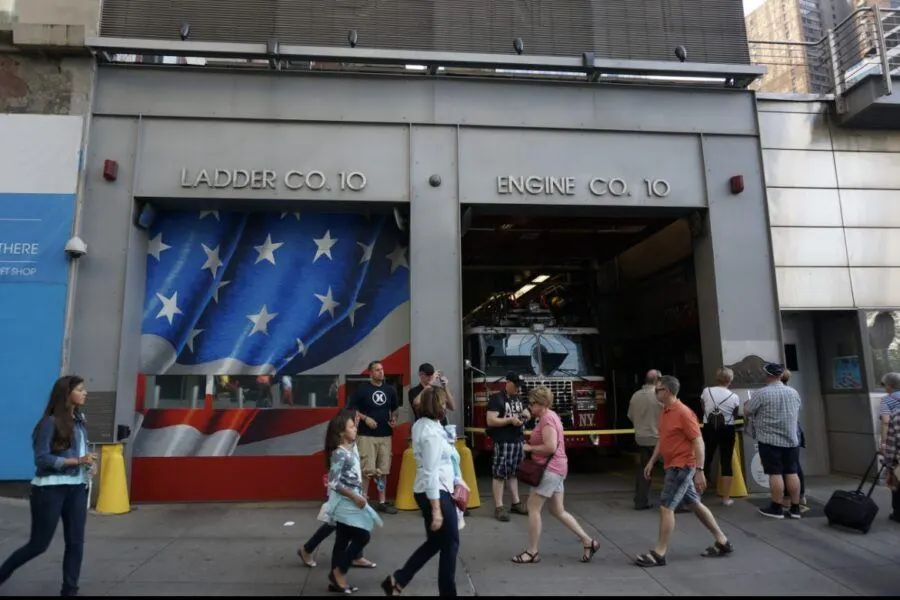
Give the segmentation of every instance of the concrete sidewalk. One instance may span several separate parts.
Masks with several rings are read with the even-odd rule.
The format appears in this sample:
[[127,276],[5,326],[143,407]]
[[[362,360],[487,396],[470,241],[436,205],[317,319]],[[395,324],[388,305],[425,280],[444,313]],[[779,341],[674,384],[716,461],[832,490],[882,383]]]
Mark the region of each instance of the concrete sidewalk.
[[[900,588],[900,524],[888,521],[889,493],[883,486],[874,493],[881,510],[869,535],[828,528],[820,507],[833,490],[854,487],[854,481],[836,477],[812,478],[808,485],[812,508],[802,521],[775,521],[758,516],[756,509],[762,498],[744,499],[725,509],[714,496],[706,500],[737,549],[732,557],[717,559],[702,558],[699,553],[711,543],[708,534],[691,514],[679,515],[667,566],[645,570],[633,565],[630,558],[653,547],[659,522],[656,511],[633,512],[629,478],[610,475],[577,475],[568,481],[567,507],[601,543],[602,548],[589,565],[577,562],[583,549],[560,524],[545,513],[540,565],[514,565],[509,559],[526,544],[527,517],[514,516],[509,524],[493,520],[488,481],[479,482],[483,506],[473,511],[462,534],[457,578],[460,595],[811,595],[894,595]],[[142,505],[126,516],[90,516],[82,581],[82,595],[231,595],[326,596],[326,576],[333,537],[317,551],[318,568],[306,569],[295,556],[296,549],[316,528],[317,503],[246,505]],[[366,555],[379,564],[377,570],[352,570],[351,579],[363,595],[380,595],[379,582],[406,559],[423,538],[423,524],[418,512],[387,516],[385,528],[375,531]],[[16,573],[0,590],[0,596],[59,594],[61,572],[62,527],[49,551]],[[0,500],[0,561],[26,540],[29,526],[28,504],[20,500]],[[406,595],[437,595],[435,559],[408,588]]]

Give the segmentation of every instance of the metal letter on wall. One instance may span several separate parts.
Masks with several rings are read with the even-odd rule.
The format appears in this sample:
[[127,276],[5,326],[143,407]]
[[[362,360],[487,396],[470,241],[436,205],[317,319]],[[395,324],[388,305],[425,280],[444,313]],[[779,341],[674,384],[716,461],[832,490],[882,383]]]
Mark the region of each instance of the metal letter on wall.
[[706,205],[702,159],[698,137],[688,135],[683,136],[596,132],[577,133],[533,130],[463,129],[460,136],[460,202],[467,203],[625,206],[702,207]]
[[147,122],[143,136],[136,197],[171,198],[222,198],[264,200],[298,200],[408,202],[408,128],[403,126],[247,123],[243,122],[196,122],[153,120]]

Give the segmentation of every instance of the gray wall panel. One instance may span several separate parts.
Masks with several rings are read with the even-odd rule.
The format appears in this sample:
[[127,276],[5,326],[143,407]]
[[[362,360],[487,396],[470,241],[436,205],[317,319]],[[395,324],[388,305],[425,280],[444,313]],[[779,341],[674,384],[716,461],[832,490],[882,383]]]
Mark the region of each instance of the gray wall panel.
[[834,152],[834,160],[838,183],[841,188],[882,189],[900,190],[900,153],[864,152]]
[[848,227],[882,227],[900,229],[900,190],[851,190],[843,189],[839,191],[844,225]]
[[770,221],[773,228],[778,227],[842,227],[841,204],[838,191],[833,189],[775,188],[771,186],[768,190],[768,201]]
[[[415,127],[412,131],[412,148],[415,159],[411,164],[410,253],[411,328],[410,332],[411,372],[414,380],[420,363],[429,362],[447,375],[460,406],[448,419],[457,424],[459,436],[463,434],[462,385],[463,380],[462,357],[462,306],[460,236],[460,217],[456,174],[457,160],[457,132],[455,128]],[[433,175],[439,175],[442,183],[437,187],[430,186],[429,178]]]
[[774,264],[778,266],[824,267],[837,266],[848,266],[847,251],[842,228],[782,227],[773,227],[771,231],[774,257]]
[[848,228],[843,231],[846,238],[849,266],[854,267],[900,267],[900,238],[894,230],[884,228],[874,229]]
[[154,117],[271,120],[436,124],[575,129],[755,135],[757,131],[752,91],[682,89],[610,84],[596,85],[499,81],[460,81],[418,77],[341,77],[322,75],[281,75],[261,72],[241,73],[211,70],[171,70],[124,67],[99,68],[95,110],[98,114]]
[[890,308],[895,309],[900,306],[900,268],[850,268],[850,276],[856,305],[863,308]]
[[102,36],[178,39],[180,22],[185,19],[193,24],[191,40],[264,43],[275,36],[284,43],[326,46],[345,46],[349,29],[358,28],[361,46],[380,48],[511,53],[513,38],[522,36],[528,53],[547,55],[576,55],[589,50],[609,58],[675,60],[673,48],[682,43],[689,49],[691,60],[722,63],[750,63],[741,1],[735,0],[569,0],[562,2],[551,0],[497,0],[487,3],[482,0],[394,0],[388,3],[369,0],[326,2],[319,0],[198,0],[174,2],[170,0],[104,0],[101,18]]
[[766,178],[766,185],[774,187],[815,188],[837,188],[833,154],[829,152],[802,150],[763,150]]
[[[749,355],[760,356],[767,360],[778,360],[782,355],[780,321],[769,240],[769,229],[766,215],[764,183],[757,142],[752,139],[715,137],[704,139],[704,154],[707,169],[710,231],[712,250],[701,253],[708,258],[711,253],[714,258],[717,316],[724,364],[734,364]],[[745,190],[739,197],[731,194],[727,184],[736,169],[744,174]],[[698,287],[706,285],[700,277],[702,271],[698,269]],[[701,322],[713,316],[700,313]],[[748,259],[751,247],[753,260]]]
[[784,309],[819,308],[853,308],[854,301],[849,269],[845,268],[799,267],[776,267],[776,274],[780,307]]
[[766,112],[759,113],[760,136],[762,147],[767,149],[828,150],[832,149],[829,129],[827,123],[822,116],[812,113]]
[[[124,296],[128,237],[131,226],[133,165],[137,131],[136,120],[94,118],[91,126],[91,141],[85,164],[85,187],[83,196],[82,237],[89,246],[89,259],[81,262],[78,275],[79,279],[73,307],[74,314],[71,353],[71,368],[85,377],[91,390],[114,391],[117,383]],[[102,178],[103,162],[109,158],[119,161],[118,181],[110,183]]]

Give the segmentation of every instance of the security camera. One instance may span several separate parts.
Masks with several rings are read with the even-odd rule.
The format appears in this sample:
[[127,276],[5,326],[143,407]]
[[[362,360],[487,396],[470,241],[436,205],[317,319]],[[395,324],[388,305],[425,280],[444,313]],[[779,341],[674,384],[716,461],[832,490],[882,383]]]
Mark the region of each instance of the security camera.
[[88,250],[86,244],[79,236],[71,237],[66,244],[64,250],[70,258],[77,259],[87,254]]

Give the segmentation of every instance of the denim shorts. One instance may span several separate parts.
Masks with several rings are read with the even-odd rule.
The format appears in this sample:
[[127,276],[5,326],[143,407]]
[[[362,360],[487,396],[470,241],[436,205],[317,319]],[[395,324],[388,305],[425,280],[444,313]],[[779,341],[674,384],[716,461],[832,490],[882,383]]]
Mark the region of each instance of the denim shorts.
[[666,469],[660,503],[662,507],[674,510],[681,504],[685,506],[693,504],[699,504],[701,500],[693,482],[695,467],[671,467]]

